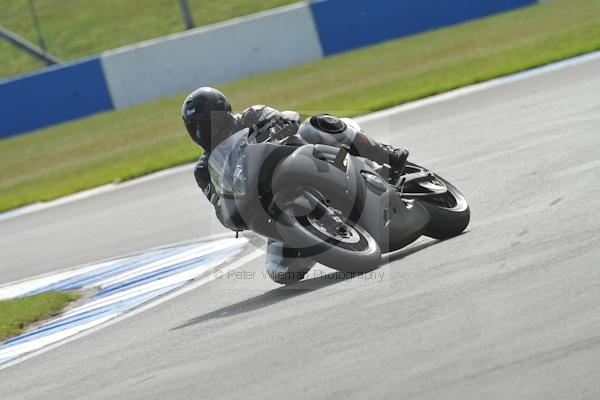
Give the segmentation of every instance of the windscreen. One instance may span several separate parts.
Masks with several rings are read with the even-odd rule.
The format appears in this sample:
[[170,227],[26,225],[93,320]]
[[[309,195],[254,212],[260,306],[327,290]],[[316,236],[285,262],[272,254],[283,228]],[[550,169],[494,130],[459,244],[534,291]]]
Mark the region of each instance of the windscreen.
[[245,195],[245,185],[246,181],[245,166],[245,148],[248,143],[248,135],[249,129],[243,129],[224,141],[214,148],[209,159],[209,170],[212,183],[220,196],[227,198],[237,198]]

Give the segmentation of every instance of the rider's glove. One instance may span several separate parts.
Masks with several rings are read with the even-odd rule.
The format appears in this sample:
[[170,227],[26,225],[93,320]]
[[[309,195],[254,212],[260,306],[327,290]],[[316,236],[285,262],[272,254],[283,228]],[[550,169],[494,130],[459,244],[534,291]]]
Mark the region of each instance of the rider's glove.
[[287,119],[279,119],[273,128],[273,135],[275,139],[280,140],[296,134],[299,128],[299,124],[295,121]]
[[409,151],[405,149],[395,149],[389,153],[389,164],[392,169],[398,171],[402,171],[406,164],[407,159],[409,155]]
[[295,134],[298,130],[299,126],[296,121],[283,118],[274,118],[261,124],[257,124],[255,129],[257,140],[260,142],[266,140],[280,140]]

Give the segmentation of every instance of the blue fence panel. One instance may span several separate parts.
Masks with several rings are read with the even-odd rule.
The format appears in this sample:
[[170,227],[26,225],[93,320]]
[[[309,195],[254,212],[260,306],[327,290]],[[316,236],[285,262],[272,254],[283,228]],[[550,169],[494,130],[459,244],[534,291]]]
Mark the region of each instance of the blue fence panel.
[[321,0],[312,2],[311,7],[318,30],[325,55],[329,55],[372,44],[437,28],[536,3],[536,0]]
[[89,115],[101,111],[114,109],[104,76],[100,60],[96,57],[77,62],[51,67],[29,75],[0,81],[0,137],[6,137]]

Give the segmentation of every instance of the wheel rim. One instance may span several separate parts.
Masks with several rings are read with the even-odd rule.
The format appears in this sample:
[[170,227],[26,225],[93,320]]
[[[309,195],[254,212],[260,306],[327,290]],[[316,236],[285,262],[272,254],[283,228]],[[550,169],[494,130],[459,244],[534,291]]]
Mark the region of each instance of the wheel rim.
[[444,181],[443,181],[447,188],[447,191],[443,194],[425,197],[424,196],[421,200],[425,201],[437,207],[453,211],[459,212],[465,210],[467,207],[466,199],[464,197],[459,191],[450,184]]
[[[467,208],[466,198],[451,184],[441,177],[434,173],[431,181],[420,182],[418,186],[430,192],[414,193],[404,192],[403,195],[410,198],[417,198],[422,201],[429,203],[439,208],[455,211],[461,211]],[[419,166],[415,164],[410,164],[409,167],[418,171],[430,171],[427,169]]]
[[318,238],[319,240],[343,249],[355,252],[367,252],[371,251],[372,243],[372,237],[369,241],[366,236],[357,228],[344,222],[343,226],[348,232],[340,237],[330,232],[319,223],[313,223],[318,220],[311,216],[304,216],[302,217],[296,217],[296,220],[300,226],[299,227],[307,232],[314,237]]
[[359,242],[361,238],[360,235],[355,228],[345,223],[341,226],[336,229],[329,229],[318,220],[310,216],[307,219],[311,226],[315,228],[323,234],[332,239],[341,242],[351,244],[355,244]]

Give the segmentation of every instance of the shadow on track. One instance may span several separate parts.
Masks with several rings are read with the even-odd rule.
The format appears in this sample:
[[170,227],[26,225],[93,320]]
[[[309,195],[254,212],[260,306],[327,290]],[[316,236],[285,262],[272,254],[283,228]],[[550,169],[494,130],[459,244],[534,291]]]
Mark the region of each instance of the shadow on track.
[[257,310],[303,294],[315,291],[347,280],[352,278],[347,278],[337,277],[335,272],[321,277],[302,281],[292,285],[279,287],[252,298],[243,301],[232,305],[221,308],[190,320],[183,324],[171,329],[172,330],[177,330],[214,319],[229,317]]
[[[279,287],[257,296],[232,305],[227,306],[194,318],[182,324],[171,329],[172,330],[177,330],[181,329],[215,319],[231,317],[261,309],[286,300],[352,279],[346,275],[341,275],[335,272],[329,274],[299,282],[293,285]],[[441,242],[437,240],[432,240],[427,242],[416,245],[390,253],[384,255],[382,259],[382,266],[389,263],[402,259],[410,255]]]

